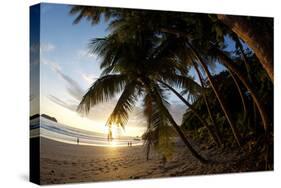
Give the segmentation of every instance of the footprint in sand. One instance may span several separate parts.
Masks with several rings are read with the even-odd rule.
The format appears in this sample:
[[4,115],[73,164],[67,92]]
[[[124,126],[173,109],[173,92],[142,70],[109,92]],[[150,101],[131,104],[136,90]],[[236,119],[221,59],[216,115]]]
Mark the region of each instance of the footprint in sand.
[[99,167],[101,168],[98,168],[98,170],[103,172],[103,168]]
[[158,167],[153,167],[152,170],[155,171],[156,170],[160,168]]
[[54,175],[55,174],[54,170],[51,170],[49,173],[50,175]]

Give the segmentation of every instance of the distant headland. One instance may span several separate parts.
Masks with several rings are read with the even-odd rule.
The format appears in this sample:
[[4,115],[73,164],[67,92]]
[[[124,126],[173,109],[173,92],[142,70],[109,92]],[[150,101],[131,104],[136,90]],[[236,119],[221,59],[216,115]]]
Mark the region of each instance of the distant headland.
[[55,122],[58,122],[56,118],[54,117],[49,116],[49,115],[44,114],[38,115],[40,114],[36,114],[32,116],[30,116],[30,120],[40,117],[40,116]]

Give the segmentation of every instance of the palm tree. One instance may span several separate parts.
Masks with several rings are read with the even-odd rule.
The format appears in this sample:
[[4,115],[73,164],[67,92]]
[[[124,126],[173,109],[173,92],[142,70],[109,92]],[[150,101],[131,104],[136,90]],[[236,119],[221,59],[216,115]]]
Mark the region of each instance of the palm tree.
[[243,105],[244,114],[244,118],[248,117],[247,116],[247,108],[244,95],[241,88],[239,83],[235,75],[229,70],[230,71],[228,71],[232,79],[233,80],[238,92],[241,99],[242,107]]
[[[199,64],[203,69],[204,70],[212,88],[217,98],[221,108],[230,126],[234,136],[236,142],[241,148],[241,137],[238,129],[235,124],[228,106],[227,107],[226,102],[223,97],[221,93],[219,92],[218,87],[214,81],[210,72],[206,64],[198,50],[194,48],[194,47],[189,40],[192,40],[188,38],[192,37],[192,35],[186,33],[178,32],[177,30],[171,29],[162,29],[161,31],[174,35],[179,38],[181,38],[181,41],[186,44],[184,49],[183,47],[183,49],[186,53],[190,53],[189,54],[188,56],[192,59],[191,62],[195,62]],[[207,43],[204,40],[203,43]]]
[[254,87],[250,83],[247,78],[247,75],[241,71],[237,65],[236,64],[238,63],[234,63],[232,59],[230,58],[224,53],[220,50],[216,48],[213,50],[215,50],[218,56],[221,61],[220,62],[224,64],[230,71],[234,72],[249,92],[259,112],[263,123],[264,129],[266,132],[270,124],[269,117],[268,117],[265,106],[264,105],[259,99],[258,95],[257,97],[257,92]]
[[[197,50],[193,46],[188,40],[187,42],[187,46],[192,50],[194,54],[197,59],[198,64],[200,64],[203,68],[212,87],[216,95],[222,109],[231,127],[237,143],[241,146],[240,139],[240,135],[238,130],[234,124],[234,121],[230,115],[230,111],[229,111],[225,101],[223,99],[221,95],[218,91],[217,87],[212,79],[212,77],[203,59]],[[257,96],[257,92],[255,90],[244,75],[242,79],[242,74],[240,69],[236,67],[234,62],[229,61],[230,60],[228,57],[228,61],[220,61],[220,62],[224,62],[223,64],[232,72],[234,72],[249,92],[259,111],[262,119],[265,130],[269,125],[269,120],[264,106]],[[186,33],[178,32],[177,30],[173,29],[162,29],[163,32],[166,32],[182,38],[190,37],[192,35],[190,35]],[[219,60],[220,59],[224,59],[223,54],[219,53],[221,55],[215,54],[211,54],[211,56],[217,56]],[[207,54],[210,54],[210,50],[209,49]],[[208,42],[211,40],[210,38],[206,41]],[[242,100],[243,95],[240,95]],[[239,87],[237,86],[237,88],[241,88]]]
[[[78,13],[77,22],[85,16],[93,25],[99,22],[101,15],[105,14],[106,18],[111,18],[109,28],[112,32],[119,33],[117,36],[125,41],[132,41],[136,40],[136,35],[129,34],[138,32],[139,42],[144,44],[148,37],[155,36],[159,37],[154,41],[141,48],[128,48],[127,52],[136,51],[135,58],[131,58],[128,63],[121,66],[117,65],[116,61],[121,58],[120,49],[116,46],[107,51],[107,49],[103,49],[103,55],[107,53],[112,54],[105,57],[101,67],[103,68],[103,75],[107,75],[113,73],[118,73],[128,68],[125,66],[134,66],[139,70],[137,73],[142,72],[148,80],[152,81],[157,85],[163,81],[165,82],[158,86],[164,86],[173,92],[188,106],[185,99],[184,100],[176,94],[177,92],[172,90],[173,86],[178,85],[177,81],[171,76],[172,83],[167,82],[164,78],[169,75],[179,75],[174,73],[182,72],[181,76],[186,77],[185,70],[190,66],[190,62],[175,63],[166,58],[160,60],[155,60],[155,56],[160,55],[157,53],[163,53],[164,49],[173,49],[174,42],[184,44],[182,50],[190,56],[192,60],[202,67],[217,98],[221,108],[230,126],[236,141],[238,145],[241,145],[240,134],[231,115],[230,109],[227,104],[219,90],[211,75],[207,65],[209,56],[216,55],[221,58],[218,54],[215,53],[210,55],[210,41],[215,41],[215,43],[223,43],[225,33],[221,33],[220,39],[213,37],[217,35],[221,32],[212,32],[212,23],[207,16],[197,15],[191,14],[189,17],[184,14],[175,14],[167,12],[163,14],[155,12],[148,12],[140,10],[116,9],[110,9],[98,11],[94,11],[83,7],[79,7],[72,13]],[[230,66],[226,66],[241,82],[249,92],[254,101],[257,105],[265,128],[269,124],[266,112],[258,97],[253,88],[247,79],[241,77],[241,71]],[[176,36],[167,42],[163,42],[163,38],[169,35],[168,34]],[[151,49],[152,45],[158,50],[153,50],[149,52],[142,50],[147,49]],[[136,64],[131,62],[136,62],[141,59],[143,62]],[[166,67],[158,71],[159,67]],[[156,100],[155,95],[152,95],[154,100]],[[177,54],[176,49],[172,53]],[[115,42],[109,45],[114,46]],[[235,64],[232,60],[232,65],[235,66]],[[156,69],[159,73],[154,73]],[[199,25],[197,21],[202,22]],[[143,56],[139,54],[147,54]],[[150,92],[155,91],[152,89]],[[173,44],[171,48],[171,43]]]
[[[156,63],[152,64],[149,60],[154,49],[153,46],[155,40],[159,40],[159,37],[151,34],[149,39],[147,34],[137,31],[137,35],[133,33],[131,36],[128,32],[127,35],[131,40],[123,40],[125,36],[120,36],[119,32],[115,32],[103,39],[95,39],[91,42],[90,46],[93,52],[97,53],[102,59],[101,67],[103,70],[102,76],[93,84],[84,96],[78,108],[79,112],[87,112],[98,103],[106,101],[114,97],[117,93],[122,92],[114,109],[107,121],[107,125],[111,126],[114,125],[124,127],[128,120],[128,114],[132,109],[138,97],[149,94],[152,96],[153,101],[157,104],[158,114],[164,115],[171,126],[175,129],[179,136],[191,152],[193,156],[203,163],[208,161],[198,153],[189,142],[179,126],[174,120],[163,101],[163,96],[160,87],[155,79],[164,72],[176,72],[176,66],[168,64],[163,64],[158,64],[158,67],[149,70],[149,66],[154,67]],[[146,36],[144,41],[143,35],[147,35]]]
[[212,127],[214,128],[214,132],[216,136],[217,141],[219,145],[219,146],[223,144],[222,141],[220,134],[215,122],[215,119],[211,110],[210,107],[208,100],[205,94],[205,88],[203,78],[196,63],[193,62],[194,67],[199,79],[202,89],[202,93],[203,99],[205,103],[210,119],[212,123]]
[[[154,26],[153,26],[150,26],[153,24],[148,24],[145,18],[149,16],[154,13],[148,13],[148,14],[143,11],[138,11],[138,13],[134,13],[132,17],[132,11],[129,10],[121,12],[117,12],[120,14],[116,16],[115,20],[111,22],[109,28],[113,31],[111,32],[119,33],[122,37],[126,37],[126,40],[132,40],[133,38],[129,39],[128,36],[128,32],[132,31],[133,32],[140,32],[141,29],[146,34],[147,30],[151,31],[153,27],[153,29],[157,29],[159,26],[158,30],[162,31],[163,33],[163,27],[159,24],[155,24],[158,22],[153,22]],[[203,61],[200,55],[198,55],[197,51],[193,48],[189,42],[185,42],[189,47],[191,49],[191,53],[195,54],[196,55],[191,55],[196,58],[197,63],[201,64],[201,65],[206,73],[208,78],[215,93],[217,97],[223,111],[229,123],[234,135],[236,141],[239,146],[241,146],[240,137],[240,136],[239,132],[234,123],[234,121],[231,116],[228,107],[226,107],[226,104],[218,90],[207,67]],[[87,18],[91,19],[91,15],[90,17],[88,13],[84,14]],[[176,31],[176,32],[177,36],[183,34],[178,31]],[[84,9],[82,9],[82,12],[80,9],[80,15],[83,15],[83,13]],[[154,17],[161,19],[162,17],[159,18],[159,14],[158,14]],[[100,17],[101,13],[97,15]],[[186,105],[188,105],[187,103],[183,101]],[[143,38],[145,37],[138,35],[139,36]],[[177,96],[180,97],[179,93]],[[167,21],[167,19],[166,19],[163,21]],[[182,97],[179,98],[182,100]],[[155,21],[157,20],[152,20]],[[177,24],[177,19],[176,22]]]
[[[189,38],[193,36],[190,34],[178,31],[174,29],[164,28],[161,29],[162,32],[174,35],[179,38],[181,38],[181,41],[185,43],[186,47],[182,49],[187,53],[190,53],[189,57],[191,58],[202,67],[205,72],[207,77],[214,92],[217,98],[223,112],[232,130],[236,142],[241,148],[241,137],[239,131],[236,126],[230,112],[229,108],[226,104],[226,100],[225,102],[221,93],[220,93],[216,84],[213,79],[211,74],[205,62],[202,57],[197,50],[198,49],[195,49],[191,43]],[[205,43],[205,41],[202,42]]]
[[[242,39],[243,39],[254,52],[258,58],[263,67],[266,71],[273,83],[274,78],[273,73],[273,19],[269,18],[257,18],[259,19],[257,22],[256,18],[252,18],[248,19],[247,17],[243,16],[217,15],[217,18],[226,25]],[[259,26],[258,23],[262,23]]]
[[209,71],[207,66],[199,53],[195,49],[191,44],[192,43],[187,43],[189,48],[191,49],[197,59],[197,63],[202,67],[205,72],[207,77],[214,92],[217,98],[227,120],[231,128],[235,139],[237,144],[241,147],[242,146],[241,141],[241,137],[239,132],[232,118],[229,107],[227,106],[225,101],[218,89],[218,87],[213,79],[213,78],[210,72]]

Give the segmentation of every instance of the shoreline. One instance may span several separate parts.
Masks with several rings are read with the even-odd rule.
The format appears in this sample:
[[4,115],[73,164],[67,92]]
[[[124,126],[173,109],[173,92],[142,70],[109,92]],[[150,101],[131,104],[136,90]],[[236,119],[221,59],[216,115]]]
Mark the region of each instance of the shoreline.
[[[107,144],[108,145],[104,144],[97,144],[85,142],[83,141],[85,140],[81,139],[80,138],[79,143],[78,145],[76,141],[70,141],[62,139],[57,138],[53,138],[46,135],[41,135],[40,138],[42,138],[54,141],[61,143],[73,145],[85,146],[96,147],[107,147],[105,148],[112,147],[110,148],[114,147],[117,148],[128,147],[128,145],[114,144],[111,145]],[[131,147],[142,146],[142,143],[133,143]],[[38,136],[34,136],[36,137],[30,137],[33,138],[38,138]],[[117,141],[119,140],[117,139],[116,139]]]

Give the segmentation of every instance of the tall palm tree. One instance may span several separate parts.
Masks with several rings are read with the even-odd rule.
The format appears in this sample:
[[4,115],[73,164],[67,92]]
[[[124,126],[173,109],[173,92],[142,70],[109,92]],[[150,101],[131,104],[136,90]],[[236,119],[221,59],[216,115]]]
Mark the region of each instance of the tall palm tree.
[[[186,51],[186,53],[190,53],[189,57],[191,58],[202,67],[205,72],[207,77],[214,92],[217,98],[223,112],[230,126],[234,136],[236,142],[240,147],[242,146],[241,141],[241,137],[238,129],[233,118],[232,118],[230,110],[228,106],[221,93],[219,92],[218,87],[214,81],[210,72],[203,58],[196,48],[194,48],[194,47],[190,41],[191,39],[192,41],[192,34],[187,33],[183,32],[173,29],[166,28],[162,28],[161,31],[165,33],[168,33],[174,35],[179,38],[181,38],[181,42],[184,42],[186,47],[182,49]],[[208,40],[208,38],[204,38],[202,39]],[[207,43],[204,41],[199,41],[205,43]]]
[[[154,18],[159,18],[162,22],[163,18],[160,13],[151,17],[151,13],[147,13],[143,11],[139,11],[133,12],[129,10],[123,12],[119,12],[121,15],[116,16],[114,21],[109,24],[112,31],[117,33],[116,30],[119,30],[119,35],[128,38],[125,40],[131,40],[128,37],[128,32],[132,31],[135,32],[139,32],[139,30],[146,32],[148,32],[144,30],[154,31],[154,29],[158,29],[158,32],[163,32],[163,28],[161,24],[157,24],[156,20],[160,21]],[[229,110],[226,106],[226,104],[213,81],[210,73],[206,65],[202,60],[201,56],[199,56],[195,49],[191,45],[191,51],[196,55],[193,55],[198,62],[203,68],[206,73],[208,78],[215,93],[228,122],[229,122],[230,126],[232,130],[236,141],[239,146],[241,146],[240,136],[239,132],[234,123],[234,121],[231,116]],[[153,20],[153,24],[149,24],[145,18],[149,16]],[[173,23],[178,24],[178,19],[176,21],[172,21],[168,16],[168,19],[164,19],[164,24],[168,20]],[[189,24],[187,21],[187,26],[194,26],[194,23]],[[88,18],[92,18],[88,14],[84,14]],[[183,34],[176,31],[177,36]],[[83,8],[82,11],[80,9],[80,15],[83,14]],[[185,43],[190,46],[189,42]],[[184,21],[184,28],[186,25]],[[186,30],[191,30],[187,28]],[[182,100],[182,97],[179,98]],[[190,17],[193,18],[193,16]],[[181,21],[179,23],[183,22]],[[181,95],[176,95],[179,96]]]
[[[160,76],[160,78],[165,78],[163,79],[173,85],[179,86],[184,88],[190,90],[192,86],[190,85],[196,85],[193,81],[186,77],[186,65],[179,64],[177,58],[174,58],[175,55],[173,55],[177,50],[177,49],[182,47],[178,41],[174,40],[169,40],[169,38],[165,39],[162,35],[161,38],[160,43],[155,45],[158,47],[151,53],[147,61],[155,63],[150,63],[150,69],[157,69],[157,66],[166,66],[169,71],[174,69],[174,67],[178,69],[184,76],[175,75],[175,74],[171,75],[168,71],[161,73],[166,76]],[[114,22],[110,24],[110,28],[112,32],[122,37],[123,40],[134,40],[134,37],[129,36],[130,31],[133,33],[140,33],[140,31],[147,32],[147,29],[151,31],[151,26],[147,24],[144,20],[144,16],[143,12],[140,12],[141,16],[136,16],[122,17],[122,19],[115,20]],[[189,107],[201,123],[206,127],[214,141],[219,145],[216,137],[214,132],[207,123],[196,111],[189,102],[182,97],[178,92],[166,83],[163,83],[159,77],[153,76],[156,80],[170,89],[175,95],[179,97],[180,100]],[[137,31],[136,30],[137,26],[141,26]],[[172,55],[167,58],[167,54],[172,54]],[[138,34],[137,37],[141,37],[142,34]],[[144,37],[142,40],[146,40]],[[124,32],[126,34],[124,37]],[[139,48],[139,53],[141,50]],[[156,67],[153,66],[156,65]]]
[[[159,114],[164,115],[171,126],[175,129],[179,136],[191,152],[193,156],[203,163],[208,161],[198,153],[189,142],[179,126],[174,120],[164,103],[160,87],[155,79],[164,72],[176,72],[177,66],[167,64],[160,64],[156,67],[152,69],[148,68],[155,66],[149,60],[154,50],[153,45],[157,39],[159,41],[159,36],[152,35],[148,36],[147,33],[143,33],[137,30],[137,35],[133,33],[131,34],[127,33],[127,36],[132,40],[122,40],[124,39],[119,32],[115,32],[106,38],[93,40],[90,45],[93,52],[97,53],[102,58],[101,67],[103,70],[102,77],[97,80],[90,88],[84,96],[78,108],[78,111],[87,113],[90,109],[92,107],[98,103],[108,100],[113,97],[118,93],[122,91],[117,103],[107,122],[108,126],[116,125],[124,127],[128,120],[128,116],[134,105],[138,97],[148,94],[152,96],[153,101],[157,104]],[[144,35],[146,36],[144,41]]]
[[231,128],[235,139],[237,144],[241,147],[242,146],[241,141],[241,137],[238,128],[237,128],[231,115],[230,109],[229,108],[226,104],[226,102],[223,97],[221,93],[219,92],[218,87],[213,79],[213,78],[207,66],[201,56],[198,52],[192,45],[191,43],[187,43],[189,48],[191,49],[197,59],[197,63],[202,67],[205,72],[207,77],[214,92],[217,97],[217,98],[227,120]]
[[260,114],[263,124],[264,130],[267,131],[267,130],[270,125],[270,123],[268,115],[266,111],[265,105],[260,101],[258,95],[257,97],[257,92],[247,78],[247,75],[241,71],[235,62],[219,49],[215,48],[214,50],[215,50],[218,56],[221,61],[220,62],[222,63],[229,69],[237,75],[237,76],[249,92]]
[[197,68],[197,64],[193,62],[194,67],[200,82],[202,89],[202,93],[203,99],[205,103],[210,119],[212,124],[212,126],[214,130],[214,132],[216,136],[217,141],[219,145],[219,146],[223,144],[222,141],[220,134],[215,122],[215,119],[211,110],[210,107],[208,100],[205,94],[205,88],[203,78],[198,67]]
[[[98,23],[102,15],[106,15],[106,18],[111,18],[109,26],[112,32],[119,28],[119,36],[125,40],[136,40],[131,36],[126,36],[131,32],[136,32],[141,31],[143,35],[137,35],[143,39],[139,41],[145,41],[147,37],[146,34],[150,32],[149,36],[153,31],[156,36],[162,37],[166,34],[172,34],[180,38],[187,38],[181,42],[185,42],[185,46],[184,50],[189,49],[189,53],[193,60],[201,66],[205,72],[228,122],[231,128],[236,141],[241,146],[240,136],[239,132],[231,115],[231,113],[224,100],[222,95],[219,91],[208,69],[206,59],[209,55],[208,51],[209,49],[208,45],[209,41],[213,41],[223,43],[224,33],[222,33],[219,40],[213,37],[221,32],[212,32],[212,24],[208,16],[191,14],[188,16],[184,14],[174,14],[170,12],[163,14],[160,12],[149,12],[140,10],[120,9],[110,9],[98,11],[92,10],[86,7],[72,8],[72,13],[78,13],[77,22],[84,17],[91,21],[92,25]],[[115,59],[120,56],[117,48],[112,48],[110,53],[118,54],[115,56],[107,56],[107,58],[102,65],[104,69],[103,75],[107,75],[113,71],[117,72],[124,69],[115,65]],[[231,70],[239,79],[247,89],[251,89],[250,95],[254,98],[254,103],[260,103],[258,96],[252,93],[253,91],[251,84],[244,84],[249,80],[240,80],[244,79],[237,75],[241,73]],[[149,68],[156,69],[150,64],[141,63],[136,66],[144,66],[146,69],[151,80],[159,82],[163,77],[156,74],[151,74]],[[264,126],[267,127],[268,123],[268,119],[262,105],[259,104],[259,111],[262,117]],[[177,67],[177,70],[182,70],[183,66],[179,64],[171,64],[165,63],[166,69],[165,71],[170,72],[173,68]],[[141,51],[137,54],[135,54],[138,59],[151,62],[151,59],[145,59],[148,57],[140,57],[139,54],[144,54],[141,49],[137,49]],[[159,44],[157,39],[153,45],[159,49],[163,48]],[[158,52],[155,53],[151,53],[150,57],[154,57]],[[250,41],[244,40],[247,44]],[[201,43],[197,48],[197,43]],[[129,51],[136,49],[126,49]],[[191,66],[187,64],[183,64],[186,66]],[[239,34],[238,36],[243,39]],[[161,41],[160,44],[164,44]],[[146,47],[143,49],[147,49],[147,45]],[[156,67],[160,67],[157,64]]]
[[247,116],[247,107],[246,103],[245,98],[240,85],[235,75],[229,70],[230,71],[228,71],[232,79],[233,80],[238,92],[241,99],[242,107],[243,105],[244,115],[244,120]]
[[[197,62],[202,66],[206,74],[215,93],[217,97],[225,115],[231,127],[237,143],[241,146],[240,139],[240,135],[238,130],[234,124],[234,120],[232,118],[230,114],[230,112],[226,106],[226,104],[221,95],[218,91],[217,87],[212,79],[212,77],[203,59],[196,48],[194,48],[192,44],[188,41],[187,40],[188,47],[191,48],[195,56],[198,60]],[[228,61],[221,61],[219,62],[224,62],[224,65],[229,69],[236,74],[239,79],[247,89],[249,92],[255,103],[256,104],[261,116],[265,130],[269,125],[269,120],[264,106],[257,96],[257,93],[254,88],[245,77],[241,72],[241,70],[235,66],[235,63],[233,62],[228,58]],[[187,33],[178,32],[177,30],[173,29],[166,29],[162,32],[166,32],[182,38],[190,37],[191,35]],[[222,59],[226,60],[227,59],[222,57],[226,57],[221,53],[217,53],[219,54],[211,54],[211,56],[216,56],[220,59]],[[210,54],[210,50],[209,49],[206,54]],[[208,38],[207,42],[208,42],[212,39]]]

